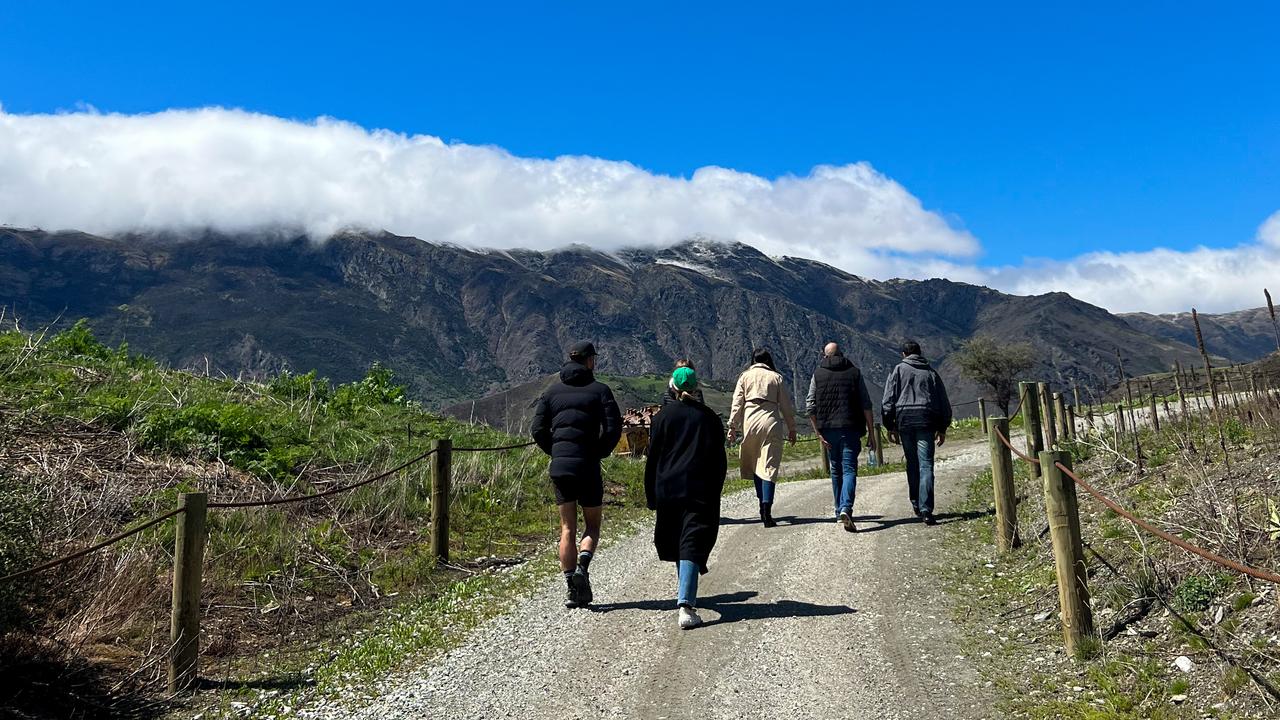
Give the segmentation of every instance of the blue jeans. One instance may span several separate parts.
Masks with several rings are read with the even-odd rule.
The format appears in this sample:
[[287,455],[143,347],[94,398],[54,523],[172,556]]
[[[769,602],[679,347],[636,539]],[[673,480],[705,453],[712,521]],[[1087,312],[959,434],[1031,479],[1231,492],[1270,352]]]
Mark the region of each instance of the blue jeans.
[[696,562],[689,560],[681,560],[677,563],[678,579],[678,589],[677,606],[696,607],[697,590],[699,575],[699,568]]
[[855,435],[853,430],[848,428],[820,430],[820,434],[829,447],[827,451],[829,460],[835,511],[837,515],[841,512],[847,512],[851,514],[856,494],[857,472],[857,463],[861,448],[859,436]]
[[774,500],[776,482],[764,480],[757,475],[754,475],[754,484],[757,496],[761,503],[772,503]]
[[934,508],[934,485],[935,431],[910,429],[899,431],[905,458],[909,497],[913,508],[917,513],[931,515]]

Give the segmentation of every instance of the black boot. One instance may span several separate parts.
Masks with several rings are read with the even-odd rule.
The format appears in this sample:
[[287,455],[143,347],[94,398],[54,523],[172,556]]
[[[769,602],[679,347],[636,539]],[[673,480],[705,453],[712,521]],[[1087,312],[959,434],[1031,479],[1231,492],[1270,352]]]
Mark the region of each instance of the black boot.
[[771,511],[772,503],[761,503],[761,514],[764,527],[769,528],[775,527],[777,525],[776,521],[772,518]]

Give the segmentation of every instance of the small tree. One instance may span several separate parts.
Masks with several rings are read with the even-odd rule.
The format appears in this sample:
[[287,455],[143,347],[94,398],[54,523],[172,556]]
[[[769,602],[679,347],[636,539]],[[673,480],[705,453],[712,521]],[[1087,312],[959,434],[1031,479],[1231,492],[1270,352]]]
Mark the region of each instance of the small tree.
[[984,336],[977,336],[963,343],[955,355],[962,374],[969,379],[987,386],[992,392],[995,403],[1007,417],[1011,400],[1015,393],[1018,376],[1034,365],[1033,347],[1025,343],[1001,344],[992,338]]

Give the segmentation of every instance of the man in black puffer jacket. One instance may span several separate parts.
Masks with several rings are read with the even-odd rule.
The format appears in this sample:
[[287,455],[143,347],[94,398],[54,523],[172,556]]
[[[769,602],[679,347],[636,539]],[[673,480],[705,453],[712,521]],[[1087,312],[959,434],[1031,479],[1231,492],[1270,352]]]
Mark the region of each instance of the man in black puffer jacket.
[[[594,378],[596,351],[590,342],[579,342],[570,349],[569,360],[560,371],[560,381],[552,384],[538,400],[532,427],[532,437],[540,448],[551,457],[550,472],[561,519],[560,560],[568,586],[566,607],[586,606],[593,600],[588,570],[600,533],[603,498],[601,461],[612,453],[620,440],[622,429],[621,415],[610,388]],[[581,505],[585,527],[580,546],[576,543],[577,509]]]

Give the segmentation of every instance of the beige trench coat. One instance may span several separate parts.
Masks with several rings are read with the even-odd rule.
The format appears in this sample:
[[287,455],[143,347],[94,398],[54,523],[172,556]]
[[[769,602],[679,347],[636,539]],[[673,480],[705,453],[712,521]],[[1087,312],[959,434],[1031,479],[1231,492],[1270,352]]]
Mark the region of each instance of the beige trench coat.
[[787,435],[794,432],[796,428],[794,407],[781,375],[763,364],[754,364],[739,377],[734,392],[729,428],[741,432],[740,472],[743,479],[752,479],[755,475],[766,481],[776,482],[780,471],[783,447]]

